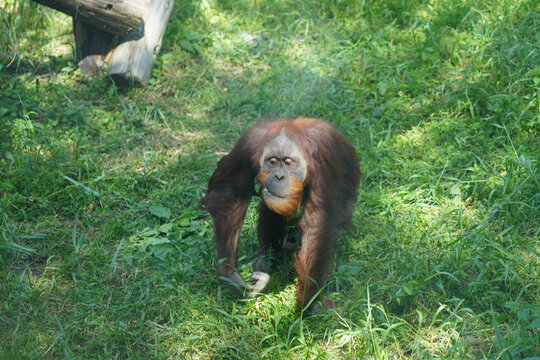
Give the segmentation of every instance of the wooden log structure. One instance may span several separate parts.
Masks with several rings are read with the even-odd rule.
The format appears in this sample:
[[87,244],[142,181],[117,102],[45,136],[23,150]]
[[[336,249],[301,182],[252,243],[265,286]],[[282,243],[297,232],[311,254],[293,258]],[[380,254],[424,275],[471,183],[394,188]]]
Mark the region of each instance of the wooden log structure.
[[137,27],[141,22],[148,6],[148,0],[130,0],[126,1],[110,0],[33,0],[36,2],[67,14],[71,16],[75,19],[79,18],[98,29],[117,35],[124,37],[129,35],[131,31]]
[[140,37],[136,29],[129,36],[122,40],[118,46],[111,52],[108,58],[108,72],[117,84],[124,85],[147,86],[152,73],[152,66],[156,55],[160,50],[162,40],[168,21],[173,9],[174,0],[151,0],[149,6],[143,19],[144,25],[144,36]]
[[105,70],[119,86],[147,86],[151,76],[154,59],[161,46],[162,39],[170,16],[173,9],[174,0],[33,0],[37,2],[73,16],[73,28],[76,44],[76,55],[82,72],[88,75],[99,75]]

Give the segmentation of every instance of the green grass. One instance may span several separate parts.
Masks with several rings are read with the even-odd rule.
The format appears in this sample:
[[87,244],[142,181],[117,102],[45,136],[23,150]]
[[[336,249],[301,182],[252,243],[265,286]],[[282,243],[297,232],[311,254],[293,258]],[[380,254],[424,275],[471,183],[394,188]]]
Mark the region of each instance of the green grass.
[[[0,359],[72,358],[139,359],[204,358],[276,359],[307,358],[386,359],[532,359],[540,357],[540,137],[540,4],[537,0],[467,1],[440,0],[214,1],[178,1],[148,88],[118,91],[107,78],[88,79],[75,66],[70,18],[25,0],[9,0],[0,6]],[[352,141],[360,157],[363,177],[353,218],[357,233],[343,235],[326,291],[336,302],[337,310],[315,316],[301,316],[294,311],[295,273],[286,257],[264,295],[254,299],[238,298],[215,277],[215,255],[211,219],[198,205],[217,160],[252,123],[273,116],[310,116],[329,120]],[[256,249],[256,203],[254,199],[241,234],[241,274],[246,277],[251,270],[247,260]]]

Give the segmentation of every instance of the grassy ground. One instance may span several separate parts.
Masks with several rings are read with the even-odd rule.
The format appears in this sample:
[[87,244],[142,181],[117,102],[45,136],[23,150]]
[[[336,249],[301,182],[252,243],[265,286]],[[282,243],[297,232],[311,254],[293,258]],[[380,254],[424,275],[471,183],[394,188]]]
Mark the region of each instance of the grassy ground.
[[[488,0],[274,1],[234,0],[178,1],[149,88],[120,92],[106,79],[87,79],[76,69],[69,18],[24,0],[9,0],[0,6],[0,359],[70,358],[137,359],[203,358],[337,358],[364,359],[425,358],[516,359],[540,357],[540,206],[538,161],[540,157],[540,6],[537,0]],[[310,317],[294,313],[295,272],[286,258],[265,294],[255,299],[237,298],[216,279],[211,220],[198,205],[217,160],[252,123],[270,116],[315,116],[332,122],[356,147],[364,174],[353,219],[358,233],[342,237],[326,291],[336,301],[337,311]],[[251,271],[247,260],[256,248],[255,200],[242,231],[240,272],[245,276]]]

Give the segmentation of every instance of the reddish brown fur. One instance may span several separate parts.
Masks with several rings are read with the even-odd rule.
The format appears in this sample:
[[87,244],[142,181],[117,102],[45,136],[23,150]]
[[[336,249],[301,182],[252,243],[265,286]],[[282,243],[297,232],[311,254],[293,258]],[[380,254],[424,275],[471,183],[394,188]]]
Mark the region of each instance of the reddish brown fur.
[[[299,277],[297,291],[297,304],[300,309],[307,304],[325,283],[330,268],[337,239],[337,229],[350,221],[360,177],[357,157],[354,149],[343,135],[338,132],[329,124],[316,119],[300,118],[295,120],[283,119],[256,124],[239,139],[230,153],[219,161],[217,168],[209,181],[207,194],[202,202],[213,217],[216,230],[215,241],[219,259],[225,259],[218,270],[221,276],[236,277],[238,236],[250,198],[255,194],[253,183],[256,175],[260,182],[266,175],[260,173],[259,162],[266,144],[284,129],[287,136],[294,140],[303,153],[308,169],[308,175],[303,184],[303,191],[297,189],[291,192],[299,195],[304,207],[298,223],[301,237],[301,246],[295,257],[295,266]],[[275,206],[261,201],[258,231],[263,256],[268,247],[278,247],[285,234],[285,220],[279,214],[290,213],[279,205]],[[289,200],[286,208],[298,208],[296,200]]]

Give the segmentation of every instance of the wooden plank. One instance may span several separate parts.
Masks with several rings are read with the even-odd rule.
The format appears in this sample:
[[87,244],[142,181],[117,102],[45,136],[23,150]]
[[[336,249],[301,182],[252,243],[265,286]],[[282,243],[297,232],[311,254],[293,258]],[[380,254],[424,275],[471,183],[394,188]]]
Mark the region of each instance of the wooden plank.
[[174,0],[151,0],[143,19],[144,31],[144,35],[140,38],[140,31],[135,31],[127,37],[121,40],[121,43],[115,48],[111,52],[107,57],[108,61],[108,72],[118,85],[123,86],[146,86],[152,74],[152,66],[156,55],[159,51],[164,33],[170,16],[173,9]]
[[119,43],[119,37],[107,32],[96,28],[79,19],[73,18],[73,29],[76,42],[75,46],[77,62],[88,56],[101,55],[104,57]]
[[77,20],[82,20],[86,23],[92,25],[96,28],[103,31],[124,37],[129,35],[141,22],[144,17],[149,4],[150,0],[32,0],[38,3],[52,8],[65,13]]

